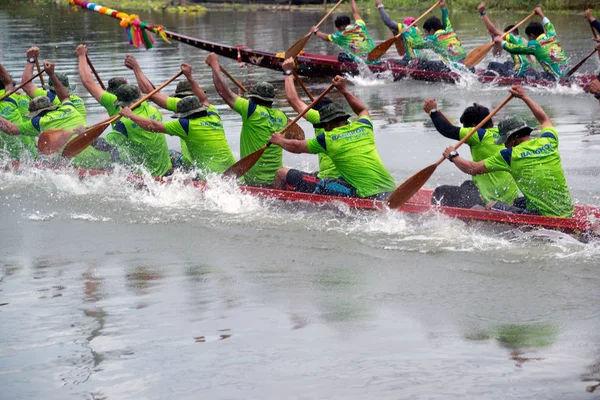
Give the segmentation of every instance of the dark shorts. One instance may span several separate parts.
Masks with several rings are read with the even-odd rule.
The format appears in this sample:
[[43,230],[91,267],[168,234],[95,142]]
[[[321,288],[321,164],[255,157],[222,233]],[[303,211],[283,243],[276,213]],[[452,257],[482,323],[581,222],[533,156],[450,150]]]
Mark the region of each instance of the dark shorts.
[[490,62],[487,67],[486,75],[494,75],[498,74],[499,76],[506,77],[512,77],[514,74],[514,64],[511,60],[503,63],[497,62]]
[[[326,178],[319,181],[314,193],[332,196],[349,197],[359,197],[355,188],[342,177],[337,178]],[[383,192],[381,193],[366,197],[366,199],[383,200],[387,199],[390,196],[391,192]]]
[[460,186],[456,186],[444,185],[437,187],[434,191],[432,198],[432,204],[450,207],[467,208],[471,208],[477,205],[481,206],[485,206],[484,202],[482,201],[480,192],[476,185],[471,181],[466,181]]
[[526,207],[526,201],[525,197],[519,197],[514,200],[513,205],[509,205],[498,200],[490,210],[509,213],[519,214],[536,215],[540,215],[539,211],[528,210]]
[[310,173],[294,169],[290,169],[286,177],[286,190],[307,193],[314,193],[320,180],[317,175],[317,172]]

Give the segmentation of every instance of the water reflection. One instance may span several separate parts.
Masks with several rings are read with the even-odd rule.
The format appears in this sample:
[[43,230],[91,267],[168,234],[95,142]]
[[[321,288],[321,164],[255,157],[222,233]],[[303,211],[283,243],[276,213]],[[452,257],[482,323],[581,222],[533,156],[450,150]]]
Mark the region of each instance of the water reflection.
[[150,289],[158,285],[159,281],[163,279],[164,277],[163,273],[157,270],[156,268],[148,266],[135,266],[133,267],[129,267],[125,276],[127,288],[128,287],[133,290],[136,295],[140,296],[145,295],[150,293]]

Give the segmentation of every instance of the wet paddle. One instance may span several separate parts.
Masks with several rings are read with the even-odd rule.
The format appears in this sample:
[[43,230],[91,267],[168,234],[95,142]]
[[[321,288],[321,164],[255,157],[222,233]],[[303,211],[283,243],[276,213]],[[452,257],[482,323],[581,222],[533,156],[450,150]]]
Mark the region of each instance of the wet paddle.
[[[122,117],[120,114],[118,114],[97,124],[89,128],[67,144],[62,153],[63,157],[71,158],[77,155],[91,144],[95,139],[99,137],[108,126]],[[134,109],[179,77],[184,72],[180,71],[161,85],[141,98],[130,107]]]
[[38,139],[37,147],[41,154],[48,155],[52,154],[60,150],[69,140],[76,132],[57,129],[51,129],[45,131],[41,133]]
[[[446,159],[443,156],[440,160],[418,172],[412,176],[399,186],[397,188],[390,196],[388,200],[388,205],[392,210],[400,207],[416,194],[429,179],[438,166]],[[465,142],[476,132],[482,127],[501,109],[514,97],[510,95],[497,107],[462,139],[454,146],[455,150]]]
[[102,89],[105,90],[106,90],[106,88],[103,82],[95,68],[92,63],[89,57],[86,52],[86,59],[87,63]]
[[[229,168],[223,173],[223,176],[239,178],[246,174],[258,161],[266,150],[272,143],[268,140],[267,144],[256,151],[241,159]],[[301,118],[320,101],[335,87],[331,85],[323,92],[308,106],[291,121],[280,133],[284,134],[294,125],[296,125],[297,121]]]
[[45,86],[44,77],[43,79],[43,74],[41,73],[41,69],[38,58],[36,56],[35,61],[36,67],[39,75],[40,81],[42,88]]
[[[296,57],[300,53],[307,43],[312,35],[312,32],[310,32],[300,39],[291,46],[285,53],[284,59],[291,57]],[[316,26],[318,28],[332,13],[344,0],[339,0],[332,8],[323,18]]]
[[306,86],[303,81],[299,76],[295,70],[293,70],[292,73],[295,79],[302,88],[308,97],[311,101],[314,101],[314,98]]
[[598,51],[598,50],[595,49],[583,59],[576,65],[572,68],[562,77],[561,76],[560,82],[563,83],[569,80],[569,79],[584,63]]
[[[468,68],[472,68],[483,60],[494,46],[494,42],[490,42],[479,46],[469,52],[465,59],[464,65]],[[534,11],[532,13],[508,31],[502,34],[503,36],[513,32],[515,30],[520,26],[536,15]]]
[[[375,61],[382,57],[393,44],[410,28],[414,26],[422,19],[428,14],[436,7],[441,3],[438,1],[423,14],[412,22],[408,27],[402,29],[398,34],[376,46],[368,55],[367,59],[371,62]],[[403,45],[402,43],[402,48],[404,48]]]
[[11,91],[12,92],[7,93],[0,98],[0,102],[7,98],[11,95],[15,93],[23,87],[32,81],[37,77],[42,75],[45,71],[45,69],[43,69],[37,74],[36,74],[30,78],[26,81],[22,83]]

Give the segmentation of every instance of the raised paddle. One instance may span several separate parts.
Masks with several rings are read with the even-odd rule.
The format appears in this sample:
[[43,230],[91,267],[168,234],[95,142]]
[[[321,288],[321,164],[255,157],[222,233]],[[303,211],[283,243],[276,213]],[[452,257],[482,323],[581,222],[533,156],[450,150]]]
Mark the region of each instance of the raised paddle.
[[219,65],[221,72],[225,75],[243,92],[248,92],[248,89],[242,84],[234,77],[221,65]]
[[[63,157],[71,158],[77,155],[91,144],[95,139],[99,137],[102,133],[109,125],[122,117],[120,114],[118,114],[97,124],[89,128],[67,144],[62,153]],[[131,110],[137,107],[169,84],[183,74],[183,70],[179,72],[154,90],[144,96],[131,106]]]
[[27,80],[28,81],[23,82],[18,86],[11,91],[12,92],[7,93],[0,98],[0,101],[2,101],[19,90],[24,86],[26,85],[45,72],[45,69],[43,69],[37,74],[36,74]]
[[[388,200],[388,206],[392,209],[399,208],[415,195],[428,180],[436,169],[446,158],[443,157],[435,163],[416,173],[399,186],[397,188],[390,196]],[[465,142],[476,132],[481,128],[501,109],[515,96],[510,95],[462,139],[454,146],[455,150]]]
[[[285,53],[284,59],[291,57],[296,57],[300,53],[307,43],[312,35],[312,31],[306,35],[293,44]],[[323,18],[316,26],[318,28],[331,14],[344,0],[339,0],[332,8]]]
[[576,65],[572,68],[562,77],[561,76],[560,82],[563,83],[569,80],[569,79],[584,63],[598,51],[598,50],[595,49],[583,59]]
[[102,89],[105,90],[106,90],[106,88],[103,82],[98,73],[94,67],[89,57],[86,52],[86,59],[87,63]]
[[[598,34],[597,34],[593,24],[590,21],[590,27],[592,31],[593,35],[595,38],[598,37]],[[600,59],[600,52],[598,52],[598,55]]]
[[[273,142],[268,141],[267,144],[256,151],[241,159],[226,170],[222,176],[239,178],[246,174],[256,163],[260,159],[264,152]],[[301,118],[330,92],[334,88],[333,83],[323,92],[309,105],[292,120],[280,133],[284,134]]]
[[[490,42],[479,46],[474,49],[466,56],[464,64],[467,68],[471,68],[476,65],[484,59],[489,52],[494,46],[494,42]],[[536,15],[535,12],[533,12],[520,22],[508,31],[502,34],[503,36],[513,32],[515,30],[520,26]]]
[[401,35],[405,33],[408,29],[414,26],[435,8],[439,5],[440,1],[438,1],[423,14],[412,22],[409,26],[404,28],[396,35],[388,39],[377,46],[369,53],[367,58],[369,62],[373,62],[377,60],[383,56],[391,46],[395,43],[397,39],[401,38]]
[[295,70],[292,70],[292,73],[295,79],[302,88],[308,97],[311,101],[314,101],[314,98],[306,86],[303,81],[299,76]]
[[45,86],[44,77],[43,79],[43,74],[41,74],[41,69],[38,58],[36,56],[35,61],[36,66],[38,73],[41,75],[39,75],[41,86],[43,87]]

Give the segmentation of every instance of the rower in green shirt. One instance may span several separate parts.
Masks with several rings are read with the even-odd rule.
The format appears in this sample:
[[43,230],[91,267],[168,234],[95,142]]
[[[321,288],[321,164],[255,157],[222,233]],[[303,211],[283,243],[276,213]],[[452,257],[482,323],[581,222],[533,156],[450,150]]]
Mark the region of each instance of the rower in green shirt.
[[[432,197],[432,203],[444,206],[467,208],[478,206],[484,206],[490,202],[499,200],[511,204],[519,195],[517,186],[510,173],[501,171],[482,175],[474,176],[472,180],[466,181],[460,186],[441,185],[436,188]],[[465,137],[470,131],[489,115],[489,109],[476,103],[466,108],[460,118],[463,127],[454,126],[446,119],[438,109],[436,101],[431,98],[426,100],[423,107],[425,112],[429,114],[436,129],[445,137],[458,141]],[[500,136],[491,119],[465,142],[470,148],[472,161],[477,162],[496,154],[503,149],[503,145],[494,143]]]
[[[4,132],[0,131],[0,153],[4,152],[13,160],[19,161],[23,158],[37,158],[38,154],[35,138],[21,135],[17,136],[11,136]],[[1,117],[17,125],[23,122],[19,107],[19,103],[24,96],[15,93],[0,102],[0,117]],[[6,92],[11,92],[13,89],[13,83],[9,73],[4,68],[0,63],[0,97],[4,96]]]
[[351,4],[354,20],[353,24],[348,16],[338,16],[335,20],[335,26],[338,30],[338,32],[331,34],[320,32],[316,25],[312,29],[312,33],[322,40],[336,44],[344,49],[344,52],[339,55],[338,60],[341,62],[356,61],[370,63],[367,59],[368,54],[375,48],[374,44],[368,32],[364,21],[359,14],[355,0],[351,0]]
[[532,100],[521,86],[514,86],[508,91],[514,96],[521,99],[525,102],[541,125],[541,137],[533,138],[529,135],[533,129],[527,126],[520,116],[510,116],[502,120],[499,125],[499,137],[496,141],[497,144],[504,144],[506,148],[482,161],[476,162],[461,158],[451,145],[442,153],[462,171],[473,176],[500,171],[510,172],[524,197],[515,199],[512,205],[499,201],[489,203],[487,207],[493,210],[514,213],[561,217],[572,217],[574,209],[568,187],[565,178],[558,149],[559,142],[558,135],[550,119],[539,105]]
[[558,41],[554,27],[548,18],[544,16],[541,8],[537,7],[534,12],[542,18],[542,23],[534,22],[529,23],[525,31],[529,41],[526,45],[511,43],[501,36],[495,36],[494,42],[500,44],[502,48],[512,54],[527,54],[534,55],[543,68],[545,72],[543,79],[554,80],[560,79],[567,71],[569,59]]
[[[0,130],[2,130],[10,135],[23,135],[37,137],[42,132],[51,129],[57,129],[77,132],[83,129],[86,122],[70,101],[68,91],[64,87],[54,72],[54,64],[45,61],[44,67],[56,90],[56,94],[61,102],[60,106],[54,105],[47,96],[42,96],[34,98],[30,103],[28,116],[30,120],[17,125],[0,117]],[[82,152],[72,159],[72,164],[77,167],[92,169],[105,169],[110,168],[112,161],[111,155],[106,152],[100,151],[91,146],[83,150]]]
[[[536,74],[533,65],[534,60],[530,54],[511,54],[511,60],[503,63],[497,62],[490,62],[487,67],[487,71],[492,71],[501,76],[523,78],[527,76],[535,78]],[[509,43],[521,46],[527,46],[526,39],[519,35],[519,30],[515,29],[513,33],[503,34],[512,29],[515,25],[508,25],[503,32],[496,28],[490,19],[485,9],[485,3],[483,2],[478,5],[478,11],[489,32],[492,37],[501,36]],[[503,50],[499,47],[497,51],[501,52]]]
[[345,113],[342,107],[338,104],[333,103],[326,105],[320,109],[320,126],[325,130],[315,138],[307,140],[287,139],[278,132],[274,133],[270,139],[272,143],[292,153],[305,153],[314,154],[325,153],[330,157],[342,177],[336,178],[326,178],[319,181],[314,193],[335,196],[385,199],[396,187],[395,182],[383,164],[377,151],[374,138],[373,125],[368,112],[364,104],[347,90],[345,77],[336,76],[333,81],[333,85],[342,93],[350,105],[352,109],[358,116],[358,120],[354,122],[348,122],[349,115]]
[[[256,151],[265,145],[273,133],[282,130],[287,124],[289,118],[280,110],[272,108],[275,92],[275,88],[269,82],[258,82],[249,89],[248,99],[236,95],[229,87],[225,77],[220,70],[219,61],[217,54],[211,53],[206,59],[206,63],[211,67],[214,84],[217,92],[228,105],[242,117],[242,128],[240,136],[240,157],[242,158]],[[270,146],[264,153],[261,158],[243,177],[246,184],[256,186],[272,186],[277,170],[283,166],[282,159],[282,149],[276,146]]]
[[[331,178],[335,179],[341,176],[330,157],[324,153],[319,153],[318,157],[319,171],[309,173],[295,169],[280,168],[277,172],[273,187],[277,189],[291,190],[308,193],[313,193],[321,179]],[[307,106],[299,97],[294,84],[294,77],[292,74],[294,67],[294,58],[287,58],[282,65],[285,76],[285,91],[286,97],[289,103],[296,112],[301,113]],[[324,97],[314,108],[309,110],[303,117],[312,124],[315,130],[315,137],[325,132],[324,129],[319,125],[320,121],[319,109],[333,102],[328,97]]]
[[[22,88],[31,99],[41,96],[46,96],[51,100],[53,104],[57,106],[61,104],[60,100],[57,95],[54,85],[51,80],[48,86],[43,89],[37,87],[31,81]],[[66,89],[69,94],[70,101],[78,112],[79,112],[85,121],[87,117],[87,114],[83,100],[78,96],[71,93],[77,85],[70,85],[69,80],[67,75],[63,73],[57,73],[56,75],[61,83]],[[22,82],[25,82],[33,76],[35,61],[39,55],[39,48],[34,46],[27,50],[27,63],[22,75]]]

